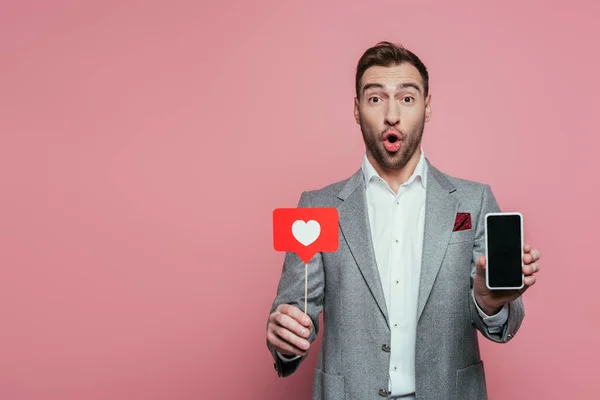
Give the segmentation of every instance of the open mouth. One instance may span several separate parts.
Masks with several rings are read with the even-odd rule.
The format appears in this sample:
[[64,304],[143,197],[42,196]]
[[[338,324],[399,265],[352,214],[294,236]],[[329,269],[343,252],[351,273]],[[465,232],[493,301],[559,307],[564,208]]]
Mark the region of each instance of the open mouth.
[[397,152],[400,149],[401,145],[401,138],[398,133],[397,133],[393,131],[390,131],[384,134],[384,146],[388,152],[393,153]]

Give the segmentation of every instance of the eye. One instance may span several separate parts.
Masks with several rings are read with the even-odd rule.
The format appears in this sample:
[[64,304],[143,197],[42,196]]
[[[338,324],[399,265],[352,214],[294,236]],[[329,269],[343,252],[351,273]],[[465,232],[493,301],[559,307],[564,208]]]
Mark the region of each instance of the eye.
[[414,97],[408,96],[406,97],[404,97],[403,100],[405,103],[410,103],[414,101]]
[[[376,104],[380,102],[379,100],[382,100],[378,97],[374,96],[375,97],[371,97],[367,100],[369,100],[369,102],[374,103]],[[376,100],[378,101],[373,101]]]

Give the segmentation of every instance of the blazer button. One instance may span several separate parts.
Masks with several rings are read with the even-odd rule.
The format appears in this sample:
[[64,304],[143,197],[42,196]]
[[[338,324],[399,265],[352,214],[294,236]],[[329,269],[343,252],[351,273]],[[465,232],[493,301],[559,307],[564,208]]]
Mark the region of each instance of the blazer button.
[[381,390],[380,388],[378,393],[380,395],[378,396],[385,397],[389,396],[390,392],[388,390],[382,388]]
[[390,346],[386,344],[383,344],[381,348],[384,352],[388,352],[388,354],[391,350]]

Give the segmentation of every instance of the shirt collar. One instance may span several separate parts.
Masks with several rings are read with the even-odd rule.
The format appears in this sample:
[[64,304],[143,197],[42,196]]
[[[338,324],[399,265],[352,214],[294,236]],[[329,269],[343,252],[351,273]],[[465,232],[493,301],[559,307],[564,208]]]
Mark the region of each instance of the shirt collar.
[[[410,185],[417,177],[421,178],[419,180],[423,188],[426,188],[427,180],[427,163],[426,163],[423,149],[421,147],[421,153],[419,161],[413,173],[409,178],[405,184],[406,185]],[[361,167],[364,178],[365,184],[366,186],[372,179],[377,178],[382,179],[377,172],[368,159],[368,158],[365,152],[363,159],[363,162]]]

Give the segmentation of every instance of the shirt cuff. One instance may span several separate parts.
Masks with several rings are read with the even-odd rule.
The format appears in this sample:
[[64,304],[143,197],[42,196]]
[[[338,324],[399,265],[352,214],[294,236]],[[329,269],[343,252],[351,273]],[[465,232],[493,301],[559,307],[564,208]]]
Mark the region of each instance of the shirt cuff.
[[474,296],[474,292],[475,291],[471,290],[471,294],[477,310],[483,321],[488,328],[492,328],[501,327],[507,322],[509,314],[509,305],[505,303],[499,312],[492,316],[488,316],[479,306]]
[[280,352],[276,351],[278,357],[284,362],[290,362],[295,360],[301,357],[301,356],[298,355],[294,356],[290,356],[282,355]]

